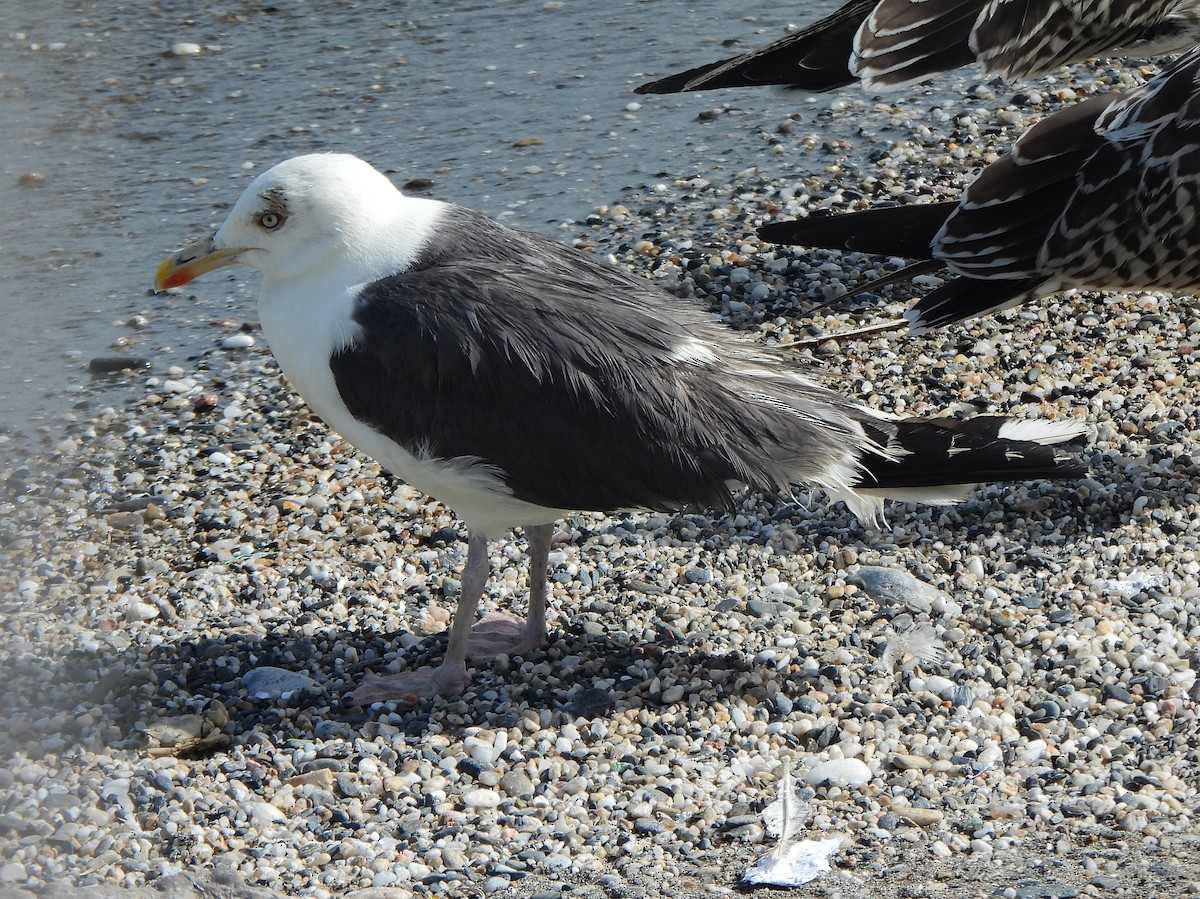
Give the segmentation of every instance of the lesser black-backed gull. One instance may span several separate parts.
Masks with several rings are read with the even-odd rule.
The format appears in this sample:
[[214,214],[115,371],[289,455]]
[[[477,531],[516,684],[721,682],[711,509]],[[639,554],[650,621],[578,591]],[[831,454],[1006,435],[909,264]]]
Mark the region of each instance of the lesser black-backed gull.
[[917,275],[945,269],[955,277],[919,299],[905,314],[916,333],[1072,288],[1195,291],[1200,288],[1200,238],[1195,217],[1200,206],[1200,51],[1198,47],[1147,83],[1130,91],[1091,99],[1043,119],[1019,139],[1008,154],[984,169],[958,201],[875,208],[856,212],[773,223],[758,229],[766,241],[924,260],[855,289],[860,293]]
[[[526,651],[544,644],[547,558],[554,522],[570,510],[729,508],[738,485],[785,493],[798,483],[820,486],[868,521],[877,518],[883,495],[942,503],[962,496],[964,484],[1010,479],[1078,476],[1082,466],[1050,445],[1081,432],[1071,423],[1014,422],[987,416],[960,422],[886,419],[821,386],[781,355],[735,335],[641,277],[542,236],[514,231],[464,207],[401,194],[383,174],[351,155],[320,154],[288,159],[256,178],[215,233],[161,263],[157,287],[176,287],[216,267],[242,261],[263,273],[259,310],[263,330],[287,378],[327,424],[399,477],[458,512],[470,534],[460,597],[442,666],[382,678],[359,688],[355,700],[456,693],[465,688],[468,656]],[[489,573],[488,541],[523,527],[529,543],[531,587],[527,622],[471,625]]]
[[780,85],[816,92],[831,90],[860,81],[867,88],[889,89],[921,82],[935,75],[978,61],[986,74],[1014,78],[1045,74],[1062,65],[1097,56],[1113,54],[1148,56],[1183,51],[1200,40],[1200,0],[852,0],[830,16],[754,51],[684,71],[637,87],[637,93],[669,93],[762,85]]

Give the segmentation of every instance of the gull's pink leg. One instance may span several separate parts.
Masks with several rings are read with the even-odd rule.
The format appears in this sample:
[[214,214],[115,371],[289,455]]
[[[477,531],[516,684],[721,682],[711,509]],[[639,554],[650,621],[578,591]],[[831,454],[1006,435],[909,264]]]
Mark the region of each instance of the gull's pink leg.
[[443,661],[436,669],[428,666],[416,670],[365,680],[350,697],[353,703],[361,705],[393,699],[411,701],[440,695],[444,696],[460,694],[468,683],[466,664],[471,627],[478,605],[483,593],[489,569],[487,539],[473,534],[468,537],[468,552],[462,576],[462,589],[459,602],[451,625],[448,648]]
[[488,662],[501,654],[518,654],[545,646],[547,638],[546,618],[548,557],[554,530],[552,525],[529,526],[524,529],[527,537],[529,562],[528,575],[529,586],[528,617],[524,619],[509,613],[495,612],[489,614],[472,628],[469,641],[468,658],[472,661]]
[[351,701],[360,705],[395,699],[411,702],[435,696],[457,695],[464,690],[468,681],[466,661],[490,661],[500,654],[516,654],[544,646],[547,638],[546,615],[548,558],[554,525],[545,524],[525,528],[529,547],[529,613],[527,619],[500,613],[493,613],[471,626],[485,587],[489,568],[486,538],[469,536],[467,557],[462,576],[462,593],[451,625],[448,648],[443,661],[437,668],[426,666],[416,670],[366,680],[351,694]]

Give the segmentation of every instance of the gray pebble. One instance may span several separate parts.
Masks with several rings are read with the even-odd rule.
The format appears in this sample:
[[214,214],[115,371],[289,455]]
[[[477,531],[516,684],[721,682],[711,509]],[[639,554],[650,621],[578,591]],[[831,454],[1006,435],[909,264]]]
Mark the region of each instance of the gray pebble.
[[854,574],[847,576],[847,581],[866,590],[872,598],[884,605],[899,605],[913,612],[928,613],[936,600],[949,600],[948,595],[905,571],[874,566],[860,565]]
[[499,786],[508,796],[524,800],[532,799],[535,794],[535,788],[533,783],[527,775],[521,770],[512,770],[500,777]]
[[264,666],[247,671],[242,677],[243,686],[252,697],[259,699],[277,699],[289,694],[304,691],[319,691],[322,687],[314,680],[305,674],[272,666]]
[[1078,896],[1079,892],[1077,888],[1069,884],[1055,883],[1046,883],[1025,886],[1017,888],[1016,893],[1017,899],[1071,899]]

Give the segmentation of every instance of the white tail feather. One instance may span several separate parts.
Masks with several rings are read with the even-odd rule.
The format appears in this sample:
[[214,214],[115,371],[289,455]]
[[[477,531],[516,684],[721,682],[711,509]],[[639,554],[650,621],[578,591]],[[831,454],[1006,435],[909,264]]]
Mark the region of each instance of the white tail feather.
[[1010,419],[1002,424],[998,432],[1000,437],[1005,439],[1029,441],[1045,445],[1053,445],[1066,442],[1089,433],[1090,427],[1085,423],[1073,419],[1053,421],[1036,419]]
[[[869,494],[869,498],[860,497],[860,502],[874,501],[878,505],[882,499],[904,502],[913,502],[931,505],[951,505],[963,501],[979,485],[973,484],[941,485],[917,487],[906,487],[878,488],[867,485],[856,485],[856,492]],[[846,503],[858,514],[851,502]],[[840,495],[838,499],[846,499]]]

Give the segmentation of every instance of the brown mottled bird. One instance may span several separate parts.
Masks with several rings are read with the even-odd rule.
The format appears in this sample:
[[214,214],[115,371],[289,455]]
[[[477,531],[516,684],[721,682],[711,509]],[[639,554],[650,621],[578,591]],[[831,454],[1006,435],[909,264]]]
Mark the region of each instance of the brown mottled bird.
[[636,93],[670,93],[763,85],[780,85],[815,92],[831,90],[860,81],[867,88],[886,89],[918,83],[940,73],[978,62],[985,73],[1010,78],[1035,76],[1090,57],[1115,54],[1148,56],[1179,52],[1200,41],[1200,0],[852,0],[830,16],[754,51],[687,70],[637,87]]
[[851,213],[771,223],[757,231],[767,241],[924,260],[856,289],[859,294],[919,274],[945,270],[953,277],[918,300],[905,316],[916,333],[1072,288],[1200,291],[1200,52],[1199,46],[1146,84],[1129,91],[1090,99],[1043,119],[1018,140],[1007,155],[984,169],[957,202],[875,208]]

